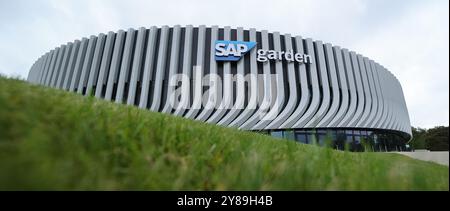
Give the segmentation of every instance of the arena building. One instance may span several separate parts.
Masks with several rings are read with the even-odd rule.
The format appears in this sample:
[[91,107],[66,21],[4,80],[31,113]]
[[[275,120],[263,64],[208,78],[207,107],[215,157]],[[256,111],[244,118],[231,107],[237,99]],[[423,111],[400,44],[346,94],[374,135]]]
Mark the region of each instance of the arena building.
[[399,151],[408,150],[407,142],[412,138],[409,116],[400,83],[386,68],[368,58],[349,50],[320,41],[263,30],[211,26],[176,26],[168,26],[121,30],[78,40],[59,46],[43,55],[32,65],[28,77],[29,82],[116,102],[135,106],[153,111],[166,113],[215,124],[263,133],[304,143],[328,144],[337,149],[385,151]]

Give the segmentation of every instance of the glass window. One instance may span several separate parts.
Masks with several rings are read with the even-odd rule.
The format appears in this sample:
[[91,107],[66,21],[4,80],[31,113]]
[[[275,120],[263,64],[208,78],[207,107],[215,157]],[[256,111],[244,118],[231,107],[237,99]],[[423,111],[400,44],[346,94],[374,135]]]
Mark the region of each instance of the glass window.
[[318,135],[318,142],[320,146],[323,146],[328,138],[326,137],[328,137],[327,134],[321,134],[323,133],[319,134]]
[[334,141],[337,140],[337,132],[335,131],[331,131],[327,134],[332,138],[330,139]]
[[346,137],[346,142],[349,143],[353,142],[353,135],[349,134],[351,135],[347,134]]
[[360,144],[361,140],[360,136],[356,135],[354,137],[355,144]]
[[283,138],[283,132],[281,131],[272,131],[271,134],[271,136],[278,138]]
[[361,143],[361,136],[357,135],[355,135],[354,138],[354,146],[352,150],[355,151],[363,151],[363,147]]
[[346,138],[346,136],[345,131],[337,131],[336,140],[345,140]]
[[306,131],[302,129],[296,129],[295,132],[298,133],[305,133]]
[[291,140],[295,140],[295,135],[293,130],[286,130],[288,131],[284,131],[284,138]]
[[336,138],[334,142],[334,147],[339,150],[343,150],[345,149],[345,145],[346,139],[347,138],[344,130],[338,130],[336,136]]
[[298,134],[296,134],[296,140],[301,143],[305,143],[305,144],[309,142],[307,142],[307,138],[306,134],[302,133]]
[[317,133],[321,133],[326,134],[327,132],[327,130],[319,129],[321,130],[317,130]]
[[310,144],[316,141],[315,135],[313,134],[307,134],[307,143],[311,143]]
[[306,134],[306,132],[302,131],[295,131],[295,134]]

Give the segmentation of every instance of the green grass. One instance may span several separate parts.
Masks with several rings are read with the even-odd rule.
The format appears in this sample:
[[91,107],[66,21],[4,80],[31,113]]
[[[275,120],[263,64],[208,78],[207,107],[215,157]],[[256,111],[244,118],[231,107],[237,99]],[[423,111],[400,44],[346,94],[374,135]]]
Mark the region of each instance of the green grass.
[[273,138],[263,135],[217,126],[107,102],[71,93],[33,85],[17,80],[0,78],[0,190],[32,190],[36,189],[53,190],[241,190],[449,190],[449,167],[427,162],[411,159],[402,155],[382,153],[358,153],[344,152]]

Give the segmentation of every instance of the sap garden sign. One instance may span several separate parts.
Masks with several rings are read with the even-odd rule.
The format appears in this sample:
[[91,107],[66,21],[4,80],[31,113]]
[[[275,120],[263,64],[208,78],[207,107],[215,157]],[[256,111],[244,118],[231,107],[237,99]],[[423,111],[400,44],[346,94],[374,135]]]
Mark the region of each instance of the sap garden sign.
[[[239,61],[246,53],[250,51],[256,46],[256,42],[233,41],[217,40],[215,43],[215,61]],[[295,61],[304,64],[312,64],[312,59],[310,55],[303,54],[299,53],[294,53],[293,50],[286,51],[277,51],[273,50],[257,49],[257,62],[265,62],[271,60],[285,60],[291,62]]]
[[256,46],[256,42],[233,41],[231,41],[217,40],[215,44],[215,57],[216,61],[238,61],[245,53],[249,52],[252,48]]

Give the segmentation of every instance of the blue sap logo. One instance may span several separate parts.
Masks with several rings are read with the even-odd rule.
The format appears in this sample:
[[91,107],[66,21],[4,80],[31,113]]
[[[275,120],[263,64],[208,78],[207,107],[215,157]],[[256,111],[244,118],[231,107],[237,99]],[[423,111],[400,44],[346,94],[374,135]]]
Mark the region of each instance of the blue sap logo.
[[218,61],[238,61],[245,53],[249,52],[252,48],[256,46],[256,42],[233,41],[232,41],[218,40],[215,43],[215,60]]

